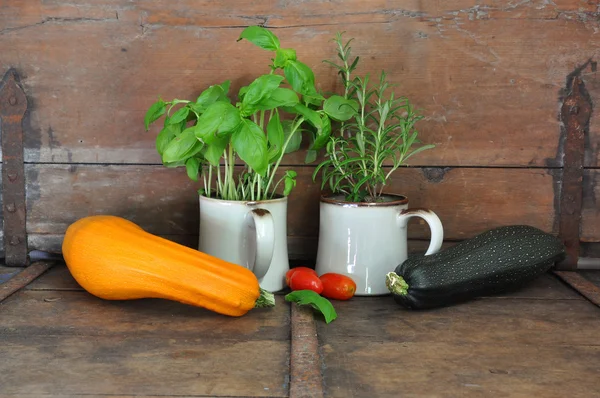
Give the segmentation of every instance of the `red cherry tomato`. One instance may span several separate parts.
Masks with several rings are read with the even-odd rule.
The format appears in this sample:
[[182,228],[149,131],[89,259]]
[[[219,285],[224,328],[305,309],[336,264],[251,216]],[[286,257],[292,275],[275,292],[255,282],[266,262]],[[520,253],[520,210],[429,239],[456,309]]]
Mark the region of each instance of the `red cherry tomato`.
[[294,272],[290,278],[290,287],[293,291],[300,290],[310,290],[314,291],[320,295],[323,290],[323,283],[314,271],[313,272],[305,270],[298,270]]
[[324,297],[339,300],[347,300],[354,296],[356,289],[356,284],[351,278],[345,275],[334,273],[327,273],[320,276],[323,285],[323,289],[321,295]]
[[302,271],[311,272],[316,276],[318,276],[316,272],[316,271],[311,268],[305,267],[294,267],[296,268],[291,268],[286,274],[286,284],[289,288],[290,284],[290,279],[293,274],[297,271],[302,270]]

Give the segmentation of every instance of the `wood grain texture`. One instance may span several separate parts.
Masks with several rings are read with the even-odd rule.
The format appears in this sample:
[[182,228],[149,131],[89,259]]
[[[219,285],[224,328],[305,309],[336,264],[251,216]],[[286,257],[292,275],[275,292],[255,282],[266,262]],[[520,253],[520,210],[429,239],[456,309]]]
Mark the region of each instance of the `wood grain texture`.
[[[187,236],[183,241],[193,246],[195,241],[191,236],[198,234],[198,202],[196,190],[199,186],[188,180],[183,169],[167,169],[161,166],[123,165],[104,166],[86,165],[56,165],[27,165],[28,190],[27,227],[30,239],[41,246],[56,247],[68,225],[80,218],[94,214],[109,214],[121,216],[137,223],[149,232],[170,237]],[[388,191],[402,193],[409,197],[411,207],[426,207],[435,211],[444,223],[446,239],[457,240],[470,237],[494,226],[526,223],[554,233],[553,176],[543,169],[512,169],[460,168],[441,170],[406,168],[397,171],[391,181]],[[290,238],[311,238],[313,246],[318,233],[320,185],[311,181],[312,168],[295,168],[298,172],[298,185],[289,197],[288,234]],[[413,239],[428,239],[429,233],[425,225],[410,221],[409,236]]]
[[[67,4],[55,1],[23,4],[13,0],[3,3],[0,24],[0,47],[4,64],[16,66],[24,76],[24,84],[34,106],[27,125],[27,161],[36,162],[159,163],[153,144],[157,131],[144,132],[142,120],[146,109],[160,95],[166,98],[192,98],[209,85],[231,78],[236,89],[265,71],[268,54],[236,39],[244,26],[261,23],[276,30],[284,46],[296,48],[300,58],[315,69],[319,88],[327,92],[339,88],[334,71],[320,61],[336,56],[330,40],[339,29],[356,38],[354,53],[363,57],[362,73],[387,70],[392,81],[400,85],[399,94],[407,95],[427,117],[420,128],[423,141],[437,144],[437,148],[412,159],[414,165],[496,165],[543,166],[557,159],[559,132],[556,110],[560,90],[567,74],[584,61],[598,56],[597,7],[590,1],[574,0],[550,3],[542,1],[481,3],[476,1],[420,2],[415,0],[362,2],[358,1],[334,2],[311,1],[298,3],[283,0],[260,3],[224,1],[219,3],[204,1],[133,3],[123,0],[108,0]],[[289,163],[299,163],[302,155],[289,157]],[[587,77],[596,83],[596,74]]]
[[596,242],[600,241],[600,169],[590,169],[584,170],[583,185],[583,202],[582,209],[581,232],[581,240],[588,242]]
[[5,360],[0,365],[0,394],[69,396],[98,395],[219,396],[287,396],[289,367],[289,307],[277,296],[277,306],[272,309],[255,311],[242,318],[225,317],[202,309],[164,300],[139,300],[127,302],[111,302],[98,299],[85,292],[52,290],[24,290],[8,298],[1,306],[0,353]]
[[[429,311],[409,311],[396,304],[391,297],[353,299],[349,302],[337,303],[338,318],[334,328],[317,324],[325,360],[326,395],[332,397],[395,396],[400,392],[407,397],[478,397],[495,396],[526,397],[537,396],[552,397],[571,396],[582,397],[593,396],[598,390],[600,383],[593,375],[600,367],[600,352],[597,343],[600,310],[563,285],[557,279],[548,276],[539,280],[516,296],[482,299],[446,308]],[[548,287],[554,296],[546,294]]]

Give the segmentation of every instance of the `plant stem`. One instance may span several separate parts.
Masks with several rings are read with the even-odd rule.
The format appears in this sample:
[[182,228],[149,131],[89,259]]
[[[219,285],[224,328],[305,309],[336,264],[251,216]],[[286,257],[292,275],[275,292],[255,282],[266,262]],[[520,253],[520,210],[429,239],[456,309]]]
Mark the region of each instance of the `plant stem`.
[[[208,184],[207,197],[211,198],[210,197],[211,193],[212,175],[212,168],[213,168],[212,164],[209,163],[208,182]],[[206,190],[206,185],[205,188]]]
[[224,194],[223,185],[221,177],[221,169],[220,164],[217,168],[217,189],[216,196],[222,199],[223,199]]
[[208,186],[206,173],[203,172],[202,174],[203,176],[203,181],[205,193],[205,196],[210,197],[210,193],[208,190],[207,192]]
[[304,121],[304,117],[300,117],[297,122],[293,127],[290,134],[284,144],[282,148],[282,152],[275,165],[270,175],[269,179],[265,188],[265,192],[267,192],[272,184],[274,179],[274,177],[284,155],[285,155],[285,151],[288,145],[296,131]]
[[232,145],[228,145],[229,155],[229,177],[228,181],[230,196],[230,200],[237,200],[237,193],[235,189],[236,185],[233,177],[235,164],[235,156]]

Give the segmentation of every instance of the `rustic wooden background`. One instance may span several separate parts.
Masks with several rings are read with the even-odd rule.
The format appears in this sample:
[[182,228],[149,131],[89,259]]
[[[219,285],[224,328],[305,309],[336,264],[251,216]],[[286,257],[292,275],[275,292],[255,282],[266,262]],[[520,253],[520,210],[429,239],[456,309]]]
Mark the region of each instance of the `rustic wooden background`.
[[[285,47],[296,48],[299,58],[314,69],[320,89],[332,91],[340,87],[333,69],[320,61],[336,56],[332,39],[338,30],[355,39],[353,52],[362,57],[361,73],[377,73],[383,68],[399,86],[398,94],[407,95],[426,117],[420,124],[421,139],[438,147],[413,158],[410,167],[397,171],[389,191],[408,195],[412,206],[432,208],[443,220],[447,240],[460,240],[497,225],[527,223],[556,234],[563,150],[558,112],[567,75],[590,60],[581,75],[593,102],[600,100],[600,77],[596,62],[600,57],[600,7],[597,0],[479,1],[475,0],[387,1],[324,0],[318,1],[183,0],[177,1],[84,0],[76,2],[47,0],[1,0],[0,5],[0,74],[13,67],[19,71],[31,107],[25,121],[27,200],[27,226],[30,248],[58,251],[65,228],[79,217],[95,214],[116,214],[130,219],[149,231],[195,247],[198,227],[197,184],[188,180],[184,170],[164,169],[153,145],[158,130],[143,131],[144,112],[158,96],[194,99],[205,87],[229,78],[238,88],[266,70],[269,54],[237,38],[244,27],[258,23],[274,30]],[[315,256],[318,228],[319,185],[310,180],[314,165],[303,165],[303,153],[287,156],[284,169],[293,168],[299,172],[298,186],[290,198],[289,239],[290,257],[309,258]],[[600,131],[600,112],[593,113],[586,145],[582,241],[600,242]],[[416,222],[409,229],[414,248],[427,239],[428,231]]]

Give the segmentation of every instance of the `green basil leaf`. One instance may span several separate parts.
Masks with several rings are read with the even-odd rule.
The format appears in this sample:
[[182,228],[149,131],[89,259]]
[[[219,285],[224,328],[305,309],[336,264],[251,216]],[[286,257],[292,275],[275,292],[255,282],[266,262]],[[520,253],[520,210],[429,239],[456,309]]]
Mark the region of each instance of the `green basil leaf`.
[[284,73],[287,80],[295,91],[304,94],[309,94],[316,93],[316,90],[314,86],[315,79],[313,71],[305,64],[296,60],[288,60],[284,68]]
[[258,26],[249,26],[243,30],[240,36],[237,41],[245,39],[262,48],[267,50],[274,51],[280,47],[280,43],[278,38],[271,32],[265,28]]
[[260,175],[265,175],[268,164],[267,145],[267,140],[265,135],[261,128],[255,123],[246,119],[242,119],[242,122],[238,125],[238,129],[234,131],[231,137],[231,142],[235,151],[244,162]]
[[350,100],[338,95],[333,95],[325,100],[323,106],[323,110],[333,119],[337,121],[346,121],[353,117],[356,113],[358,108],[358,103],[354,100]]
[[[294,152],[300,149],[301,144],[302,140],[302,135],[300,129],[297,129],[293,134],[293,135],[289,140],[287,147],[285,149],[286,154]],[[285,140],[288,140],[288,138],[292,132],[294,122],[287,120],[281,121],[284,133]]]
[[294,302],[298,305],[310,305],[324,316],[326,323],[328,324],[337,318],[337,314],[333,306],[330,301],[311,290],[298,290],[290,293],[285,296],[285,300],[289,302]]
[[287,62],[291,60],[294,61],[297,59],[296,55],[296,51],[293,49],[284,49],[278,48],[276,51],[276,56],[274,60],[273,66],[277,68],[282,68],[286,66]]
[[296,180],[297,174],[295,171],[289,170],[285,173],[284,180],[284,190],[283,194],[284,196],[288,196],[296,185]]
[[317,157],[317,151],[315,150],[309,150],[311,149],[307,150],[305,158],[305,163],[308,164],[313,162],[316,161]]
[[293,90],[279,87],[272,91],[269,96],[260,101],[256,106],[256,110],[269,110],[281,107],[292,107],[299,103],[299,99],[297,94]]
[[166,106],[165,102],[160,98],[158,101],[151,105],[146,114],[144,119],[145,129],[148,130],[151,123],[152,123],[161,117],[166,111]]
[[301,115],[315,128],[320,131],[323,127],[323,123],[321,117],[319,113],[301,104],[296,104],[293,108],[296,113]]
[[170,117],[168,123],[171,124],[176,124],[186,120],[190,110],[187,106],[179,109]]
[[217,131],[226,132],[230,132],[234,130],[241,120],[238,109],[226,102],[216,102],[209,106],[204,113],[200,116],[194,129],[196,137],[204,142],[204,143],[209,144],[216,138]]
[[248,109],[256,109],[255,105],[256,105],[263,100],[269,97],[272,92],[279,87],[279,86],[284,79],[284,77],[279,75],[263,75],[254,80],[248,87],[242,99],[242,115],[247,116],[255,112]]
[[211,86],[202,92],[197,99],[195,104],[189,104],[196,113],[200,114],[204,113],[209,106],[218,101],[230,102],[227,96],[230,84],[229,79],[220,85],[215,85]]
[[170,163],[180,161],[184,161],[200,152],[203,146],[202,142],[197,139],[193,127],[186,129],[178,136],[171,140],[163,152],[162,159],[164,163]]
[[282,124],[281,124],[278,112],[275,112],[267,126],[267,138],[269,145],[269,162],[280,157],[283,151],[284,141],[285,143],[285,137]]
[[326,146],[329,141],[331,134],[332,129],[331,126],[331,121],[327,115],[323,114],[321,117],[321,122],[322,128],[317,130],[315,139],[313,143],[310,147],[311,150],[318,150]]
[[194,181],[198,181],[198,177],[200,166],[201,163],[199,159],[195,157],[192,157],[187,160],[185,164],[186,166],[186,171],[189,178]]
[[181,133],[182,129],[182,124],[170,124],[163,127],[163,128],[157,136],[155,141],[156,145],[157,152],[162,156],[165,149],[171,140]]
[[209,161],[215,167],[219,166],[220,161],[223,155],[225,149],[230,141],[230,136],[225,136],[223,137],[218,137],[213,140],[210,145],[207,146],[205,151],[203,155],[204,155],[205,159]]

